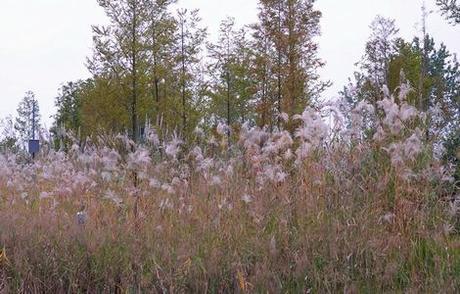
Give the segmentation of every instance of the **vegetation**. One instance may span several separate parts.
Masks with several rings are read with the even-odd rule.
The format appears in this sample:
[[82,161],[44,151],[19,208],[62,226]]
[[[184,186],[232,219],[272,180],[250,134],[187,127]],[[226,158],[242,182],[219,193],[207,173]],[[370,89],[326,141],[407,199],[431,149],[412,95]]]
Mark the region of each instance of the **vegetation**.
[[[260,1],[260,22],[250,27],[236,28],[232,18],[222,21],[220,37],[216,43],[206,42],[207,30],[202,26],[198,10],[190,11],[179,9],[174,12],[171,8],[175,1],[112,0],[99,2],[112,22],[106,27],[94,27],[94,55],[88,59],[88,68],[94,77],[88,81],[69,83],[71,92],[65,87],[56,102],[58,110],[55,129],[64,126],[76,133],[80,132],[82,140],[88,136],[129,131],[133,139],[140,137],[142,127],[147,122],[166,132],[178,131],[188,139],[198,124],[207,129],[214,127],[221,121],[229,125],[240,125],[246,122],[260,125],[281,126],[280,113],[295,114],[317,98],[327,84],[320,82],[316,70],[324,64],[317,56],[317,45],[314,38],[319,35],[320,12],[314,9],[314,0],[280,1]],[[78,103],[71,102],[76,99],[73,92],[78,92]]]
[[[371,24],[371,34],[355,74],[336,101],[322,101],[318,98],[330,82],[320,80],[318,70],[325,64],[317,56],[321,12],[315,9],[315,0],[259,0],[259,22],[240,28],[230,16],[222,22],[218,40],[210,42],[197,10],[174,9],[176,0],[97,0],[111,22],[106,26],[93,26],[94,53],[86,62],[92,78],[63,84],[55,100],[57,111],[51,131],[41,128],[38,104],[33,93],[29,91],[19,106],[17,119],[10,117],[0,122],[0,292],[37,293],[213,293],[422,292],[457,292],[460,287],[460,146],[460,66],[455,56],[426,33],[409,41],[399,38],[396,21],[379,16]],[[33,159],[27,154],[25,144],[36,132],[43,148]],[[455,2],[438,1],[447,17],[455,14]]]
[[459,24],[460,22],[460,4],[456,2],[458,1],[456,0],[437,0],[436,3],[440,8],[443,15],[454,24]]
[[[351,128],[339,123],[332,132],[311,107],[292,119],[300,123],[293,138],[287,131],[268,132],[261,129],[243,127],[238,136],[238,143],[229,148],[226,128],[219,128],[218,137],[207,140],[197,137],[197,145],[187,147],[177,137],[165,142],[159,139],[154,129],[147,129],[147,142],[139,146],[124,136],[92,142],[82,150],[75,141],[69,152],[46,150],[33,164],[22,165],[13,153],[2,154],[0,175],[1,201],[2,283],[12,291],[81,292],[146,291],[170,292],[277,291],[431,291],[442,288],[454,291],[459,285],[457,238],[459,207],[449,170],[445,169],[435,157],[420,128],[426,124],[426,117],[405,102],[399,107],[392,96],[377,103],[386,116],[380,118],[371,104],[362,103],[354,109]],[[371,118],[379,132],[366,140],[366,118]],[[338,122],[344,117],[331,105],[326,105],[321,112],[333,112]]]

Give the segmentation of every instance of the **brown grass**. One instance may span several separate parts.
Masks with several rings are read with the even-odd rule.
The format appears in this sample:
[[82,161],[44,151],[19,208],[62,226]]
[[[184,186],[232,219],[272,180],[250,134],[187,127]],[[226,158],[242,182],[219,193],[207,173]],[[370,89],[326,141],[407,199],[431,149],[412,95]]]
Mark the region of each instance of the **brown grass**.
[[[116,183],[101,184],[91,191],[73,191],[73,195],[56,195],[51,198],[39,199],[39,192],[59,184],[51,180],[28,186],[30,196],[25,200],[6,183],[7,179],[0,180],[0,244],[3,249],[0,261],[0,286],[4,292],[39,293],[152,293],[202,293],[294,293],[343,292],[348,293],[369,292],[456,292],[460,286],[460,240],[455,233],[446,233],[446,225],[453,223],[447,213],[449,187],[422,175],[421,169],[435,168],[436,163],[421,159],[411,167],[420,170],[419,177],[410,181],[403,180],[383,152],[374,147],[322,151],[315,153],[300,168],[292,166],[288,180],[280,184],[266,184],[259,190],[253,173],[241,161],[233,175],[223,180],[222,185],[214,186],[196,172],[190,175],[188,188],[178,189],[174,195],[149,187],[147,181],[141,181],[138,215],[134,213],[135,198],[127,194],[127,187],[132,185],[132,178],[127,177]],[[102,197],[106,184],[122,196],[124,204],[119,207]],[[83,225],[77,224],[76,215],[84,205],[89,220]],[[170,199],[170,208],[159,209],[164,199]],[[247,192],[254,200],[248,203],[241,199]]]

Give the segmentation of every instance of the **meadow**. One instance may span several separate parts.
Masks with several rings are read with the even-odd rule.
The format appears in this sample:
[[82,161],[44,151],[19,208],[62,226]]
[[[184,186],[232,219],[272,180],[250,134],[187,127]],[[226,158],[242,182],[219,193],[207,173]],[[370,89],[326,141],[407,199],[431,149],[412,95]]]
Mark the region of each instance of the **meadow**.
[[437,155],[436,135],[430,113],[421,113],[404,101],[405,92],[402,87],[399,96],[388,96],[376,105],[360,102],[355,109],[343,109],[342,105],[333,102],[306,109],[301,116],[280,117],[293,131],[278,129],[270,130],[244,125],[237,129],[220,124],[213,132],[197,129],[192,140],[185,141],[179,134],[160,134],[148,125],[144,142],[136,144],[124,135],[94,137],[83,144],[69,134],[60,151],[45,147],[34,161],[8,151],[0,155],[0,290],[6,293],[311,293],[439,292],[454,293],[460,286],[460,199],[450,167],[444,165]]

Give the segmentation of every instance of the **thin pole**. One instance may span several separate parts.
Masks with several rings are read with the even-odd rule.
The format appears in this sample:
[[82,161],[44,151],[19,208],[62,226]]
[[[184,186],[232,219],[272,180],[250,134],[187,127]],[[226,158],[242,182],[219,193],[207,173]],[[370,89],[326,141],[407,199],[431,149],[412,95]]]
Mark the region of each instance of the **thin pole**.
[[35,107],[35,98],[32,98],[32,135],[33,133],[32,139],[35,140],[35,110],[36,112]]
[[[35,98],[36,97],[32,97],[32,138],[35,142],[35,130],[36,110],[35,105],[36,107]],[[35,159],[35,152],[32,152],[32,158]]]

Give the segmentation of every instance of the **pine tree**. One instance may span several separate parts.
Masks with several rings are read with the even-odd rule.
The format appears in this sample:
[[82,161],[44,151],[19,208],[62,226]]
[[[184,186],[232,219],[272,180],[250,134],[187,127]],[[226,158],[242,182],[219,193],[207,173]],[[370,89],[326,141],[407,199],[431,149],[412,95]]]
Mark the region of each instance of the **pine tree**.
[[36,139],[39,135],[41,128],[41,118],[39,106],[38,102],[35,97],[35,94],[31,91],[27,91],[25,96],[19,104],[17,111],[17,115],[14,127],[18,134],[20,144],[25,148],[29,139]]
[[441,11],[441,12],[452,24],[457,25],[455,24],[460,24],[460,3],[457,3],[457,0],[436,0],[436,4],[440,7]]
[[[379,33],[374,33],[370,44],[377,44],[376,39],[386,40],[380,48],[390,48],[385,50],[369,50],[377,47],[368,45],[365,56],[360,63],[361,72],[355,73],[356,81],[345,89],[343,93],[353,105],[363,100],[373,104],[384,97],[382,90],[383,86],[387,86],[390,94],[394,94],[396,103],[400,103],[398,92],[402,83],[407,84],[412,88],[405,98],[405,101],[423,112],[428,113],[425,139],[430,142],[442,143],[448,148],[446,158],[452,159],[457,147],[455,137],[458,133],[460,117],[460,65],[455,56],[450,53],[444,44],[436,46],[434,39],[425,33],[422,40],[416,37],[410,43],[395,36],[391,38],[382,38],[382,36],[391,36],[390,32],[397,32],[392,21],[385,21],[388,25],[383,26]],[[382,54],[387,50],[388,54]]]

